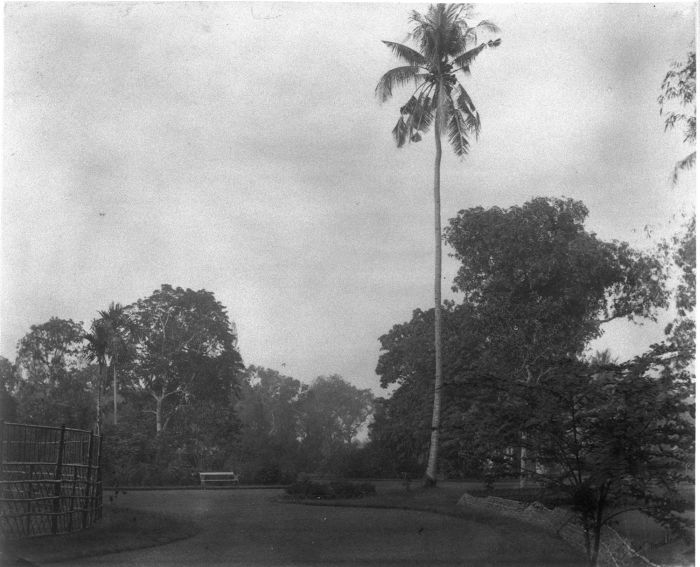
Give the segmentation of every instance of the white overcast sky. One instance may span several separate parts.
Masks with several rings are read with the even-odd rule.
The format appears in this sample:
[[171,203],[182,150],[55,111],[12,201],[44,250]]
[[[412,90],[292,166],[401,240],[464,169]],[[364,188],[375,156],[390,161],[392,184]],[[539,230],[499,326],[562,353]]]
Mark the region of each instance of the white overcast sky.
[[[16,343],[31,327],[55,316],[87,322],[112,301],[129,304],[165,284],[213,291],[237,326],[244,363],[270,367],[306,381],[322,374],[339,373],[357,385],[377,390],[378,337],[432,302],[432,145],[429,140],[398,151],[390,134],[408,92],[381,106],[373,92],[380,75],[397,63],[380,40],[405,41],[409,10],[423,4],[233,3],[7,3],[4,18],[4,167],[2,201],[1,355],[14,360]],[[567,196],[582,200],[590,210],[588,227],[601,237],[648,245],[642,229],[649,225],[667,235],[694,204],[694,171],[672,189],[669,180],[674,163],[689,152],[679,132],[665,133],[656,99],[670,62],[684,58],[695,35],[695,4],[640,3],[636,4],[479,4],[476,11],[501,26],[502,47],[482,53],[465,82],[482,116],[482,135],[465,161],[446,154],[443,170],[443,220],[465,207],[518,205],[535,196]],[[659,327],[615,326],[604,339],[620,357],[631,356],[659,337]],[[457,266],[447,258],[444,287],[446,297]]]

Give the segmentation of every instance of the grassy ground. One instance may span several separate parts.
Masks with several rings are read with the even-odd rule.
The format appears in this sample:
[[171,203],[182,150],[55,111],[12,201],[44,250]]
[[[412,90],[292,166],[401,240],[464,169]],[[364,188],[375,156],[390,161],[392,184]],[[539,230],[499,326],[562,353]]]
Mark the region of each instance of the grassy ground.
[[152,512],[136,511],[125,508],[105,506],[102,520],[94,528],[65,535],[35,537],[22,540],[3,542],[0,557],[0,566],[40,564],[46,562],[67,561],[79,558],[159,545],[189,537],[197,533],[198,529],[194,522],[172,516],[168,516]]
[[[312,505],[388,508],[427,511],[464,519],[486,524],[497,530],[523,530],[523,523],[515,519],[487,510],[480,510],[458,505],[457,502],[466,491],[462,484],[444,482],[434,488],[424,489],[418,482],[414,482],[408,490],[398,483],[377,483],[377,494],[358,499],[308,500],[302,500],[288,499],[301,503]],[[540,531],[538,526],[526,526],[531,530]]]
[[[298,502],[313,505],[333,505],[424,510],[485,523],[497,529],[522,530],[522,523],[494,512],[477,510],[457,505],[459,499],[466,491],[481,496],[482,487],[466,490],[464,485],[457,483],[442,483],[435,489],[424,489],[416,481],[408,491],[398,483],[377,483],[377,495],[359,499],[345,500],[303,500]],[[631,512],[622,516],[614,527],[623,535],[630,539],[635,547],[643,552],[645,556],[658,565],[684,566],[693,564],[694,546],[678,541],[664,544],[665,530],[647,516],[638,512]],[[494,495],[507,498],[514,498],[512,493],[518,490],[513,489],[493,492]],[[689,512],[689,517],[693,516],[693,512]]]

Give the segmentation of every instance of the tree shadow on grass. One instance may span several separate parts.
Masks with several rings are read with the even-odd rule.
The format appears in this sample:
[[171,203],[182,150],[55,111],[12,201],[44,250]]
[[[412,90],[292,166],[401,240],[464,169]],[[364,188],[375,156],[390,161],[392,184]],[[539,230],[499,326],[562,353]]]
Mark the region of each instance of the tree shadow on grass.
[[0,542],[0,565],[4,566],[40,564],[47,562],[69,561],[76,559],[156,546],[188,538],[201,531],[195,522],[186,518],[125,508],[105,506],[103,517],[94,527],[74,533],[51,536],[44,536]]

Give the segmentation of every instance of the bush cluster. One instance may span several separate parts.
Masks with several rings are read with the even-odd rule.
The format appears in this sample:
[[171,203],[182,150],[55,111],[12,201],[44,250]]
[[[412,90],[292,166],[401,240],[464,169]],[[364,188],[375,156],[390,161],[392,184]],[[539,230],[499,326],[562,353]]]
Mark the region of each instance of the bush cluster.
[[356,483],[345,481],[318,482],[307,479],[303,479],[294,483],[285,489],[288,494],[296,498],[305,499],[347,499],[360,498],[377,493],[374,485],[368,482]]

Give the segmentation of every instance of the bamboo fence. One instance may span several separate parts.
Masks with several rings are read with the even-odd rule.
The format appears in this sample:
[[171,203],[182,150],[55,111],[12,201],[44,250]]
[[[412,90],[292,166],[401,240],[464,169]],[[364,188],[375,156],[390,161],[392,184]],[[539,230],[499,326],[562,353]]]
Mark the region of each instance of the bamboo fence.
[[41,535],[66,533],[79,530],[92,526],[102,516],[102,488],[100,462],[101,452],[101,437],[84,430],[0,422],[0,534],[9,540]]

